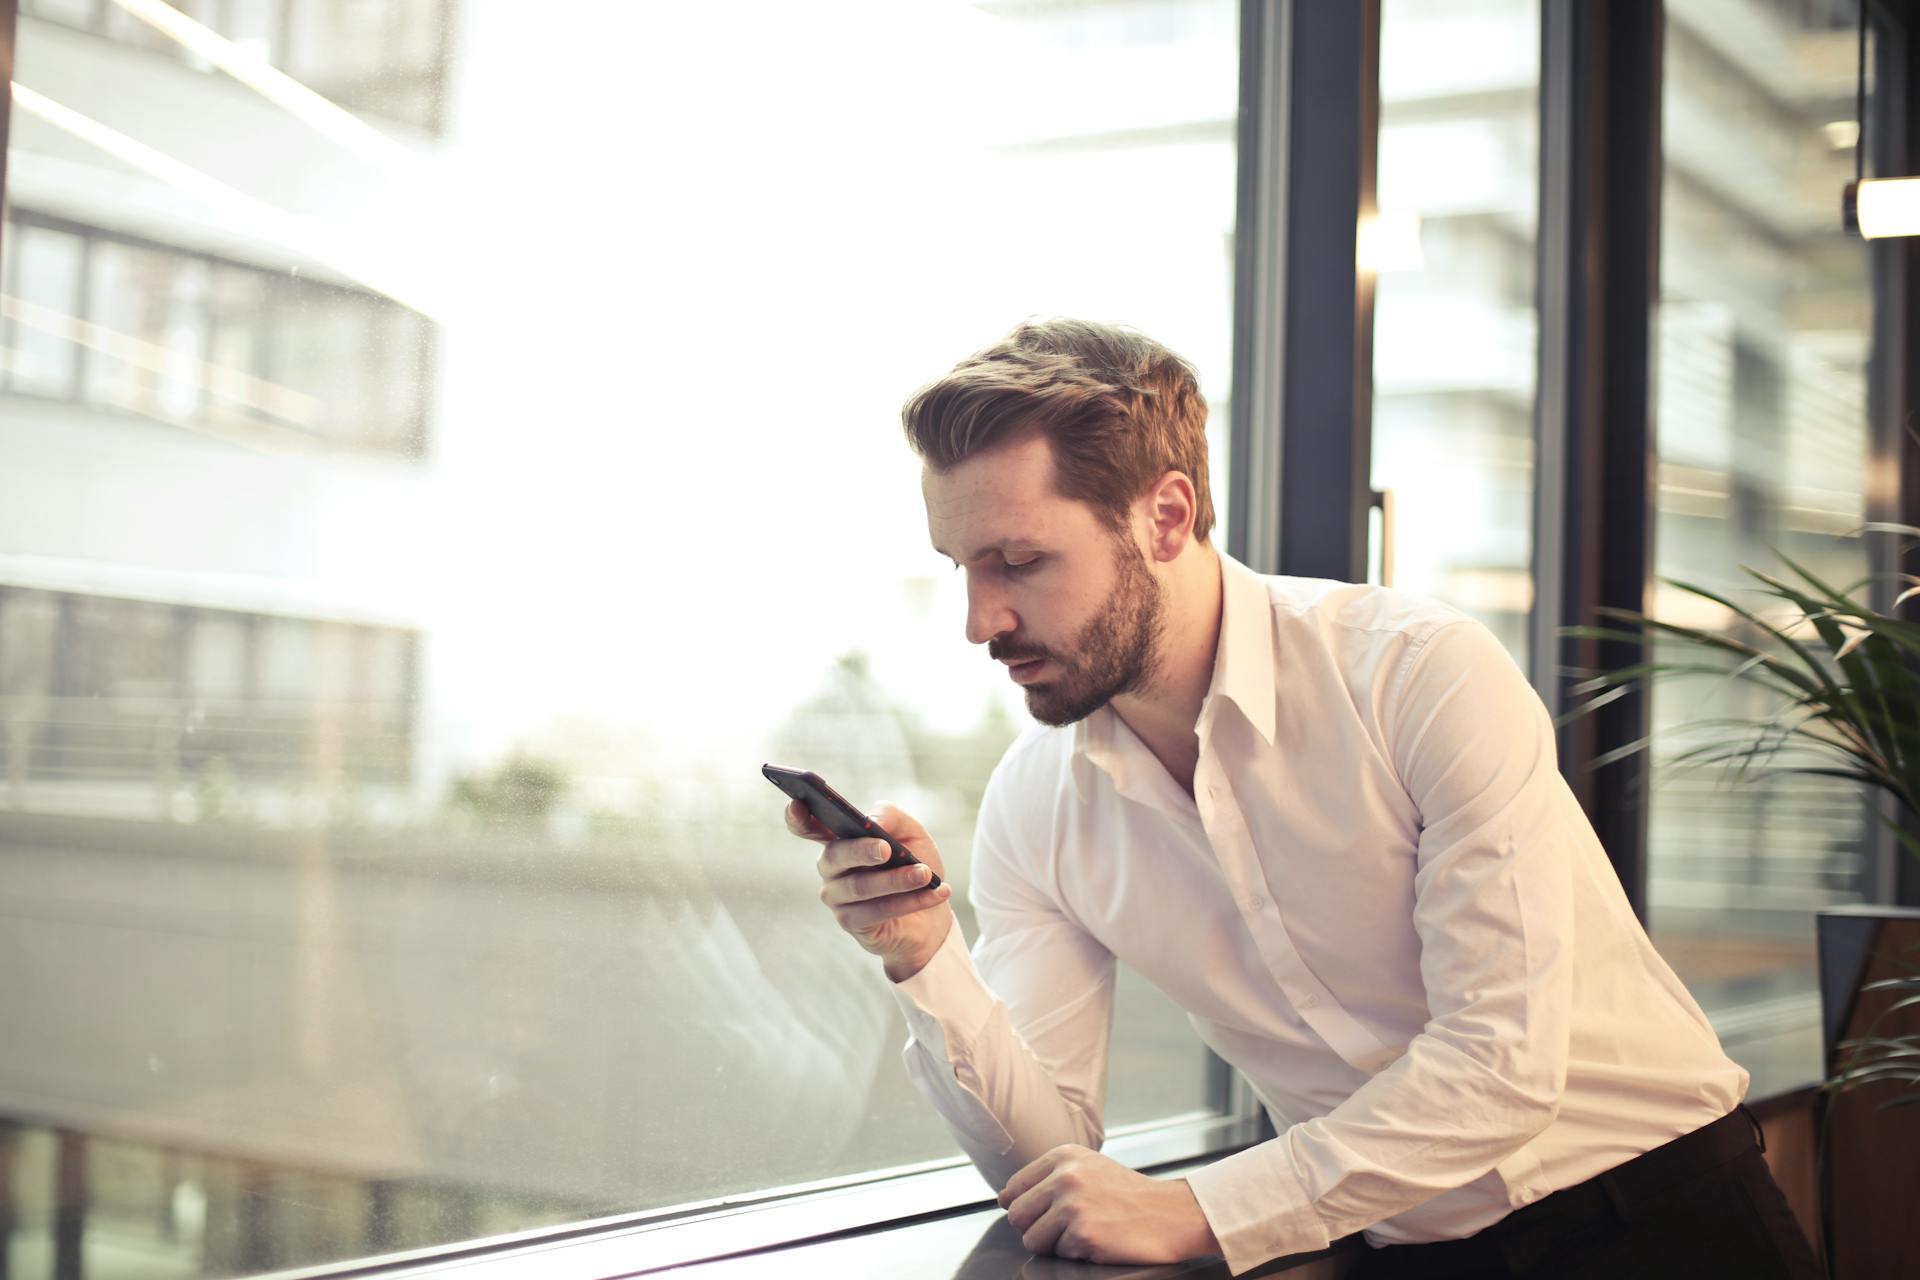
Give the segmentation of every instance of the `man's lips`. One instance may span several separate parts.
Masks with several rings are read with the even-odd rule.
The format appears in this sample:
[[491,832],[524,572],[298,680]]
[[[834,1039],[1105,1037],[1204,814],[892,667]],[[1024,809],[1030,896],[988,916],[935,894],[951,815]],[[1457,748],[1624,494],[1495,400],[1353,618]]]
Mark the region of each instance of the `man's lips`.
[[1048,660],[1042,657],[1015,659],[1003,659],[1008,668],[1010,677],[1017,683],[1025,683],[1036,677]]

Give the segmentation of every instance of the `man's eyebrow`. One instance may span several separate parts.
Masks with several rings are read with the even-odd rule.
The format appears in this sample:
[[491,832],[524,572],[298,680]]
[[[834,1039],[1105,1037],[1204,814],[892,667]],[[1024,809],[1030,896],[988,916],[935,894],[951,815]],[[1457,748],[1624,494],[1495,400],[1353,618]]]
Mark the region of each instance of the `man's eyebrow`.
[[1038,550],[1038,544],[1030,539],[1022,537],[1009,537],[998,540],[979,549],[963,561],[954,558],[951,553],[936,545],[934,550],[957,565],[974,562],[989,554],[996,553],[1005,554],[1009,549],[1016,548],[1023,550]]

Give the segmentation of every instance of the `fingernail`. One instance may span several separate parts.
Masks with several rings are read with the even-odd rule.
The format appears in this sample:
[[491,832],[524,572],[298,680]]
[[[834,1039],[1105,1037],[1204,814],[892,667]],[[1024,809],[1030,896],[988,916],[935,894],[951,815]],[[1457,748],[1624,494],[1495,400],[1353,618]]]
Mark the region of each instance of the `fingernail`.
[[930,870],[926,866],[922,865],[914,869],[913,877],[914,881],[923,883],[930,878]]

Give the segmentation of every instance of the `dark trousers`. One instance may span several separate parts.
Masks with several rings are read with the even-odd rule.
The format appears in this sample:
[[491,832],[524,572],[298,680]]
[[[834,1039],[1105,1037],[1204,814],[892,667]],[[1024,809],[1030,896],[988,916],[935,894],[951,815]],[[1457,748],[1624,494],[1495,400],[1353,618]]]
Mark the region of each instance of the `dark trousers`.
[[1820,1280],[1825,1273],[1762,1158],[1757,1125],[1742,1107],[1712,1124],[1646,1153],[1588,1181],[1554,1193],[1464,1240],[1388,1247],[1360,1254],[1349,1274],[1350,1280],[1449,1280],[1490,1277],[1566,1280],[1718,1280]]

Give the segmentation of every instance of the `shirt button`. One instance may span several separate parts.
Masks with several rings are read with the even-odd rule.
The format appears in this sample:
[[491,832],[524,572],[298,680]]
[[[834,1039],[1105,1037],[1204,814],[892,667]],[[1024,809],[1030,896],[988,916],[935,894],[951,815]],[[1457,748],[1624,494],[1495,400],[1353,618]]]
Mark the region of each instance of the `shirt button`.
[[976,1073],[969,1065],[961,1064],[954,1067],[954,1074],[957,1082],[964,1086],[971,1088],[976,1082]]
[[1306,994],[1299,999],[1298,1004],[1299,1007],[1305,1009],[1311,1009],[1318,1006],[1318,997],[1312,994]]
[[1245,905],[1248,912],[1257,913],[1264,909],[1266,904],[1264,899],[1258,896],[1252,896],[1247,899]]

